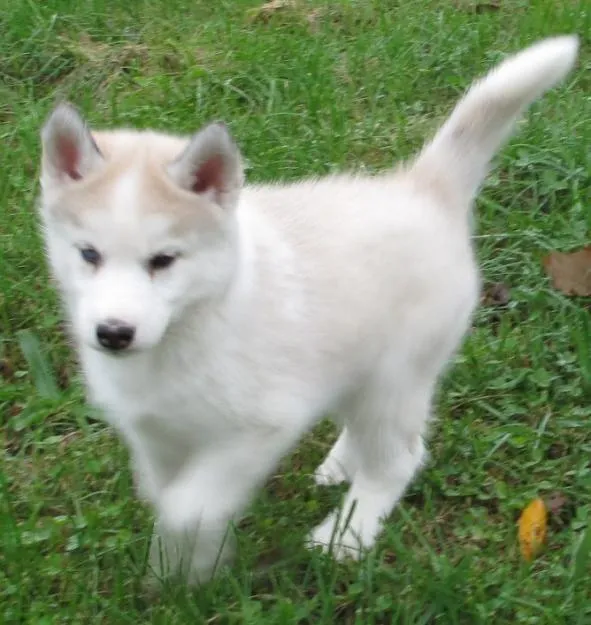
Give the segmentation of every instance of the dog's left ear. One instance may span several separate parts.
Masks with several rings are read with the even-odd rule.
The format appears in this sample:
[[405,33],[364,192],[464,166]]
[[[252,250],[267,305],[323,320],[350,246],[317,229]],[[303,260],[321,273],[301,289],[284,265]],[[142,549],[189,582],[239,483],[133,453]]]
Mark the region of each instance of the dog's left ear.
[[181,155],[168,166],[168,172],[171,177],[179,186],[188,191],[207,197],[225,209],[233,209],[237,203],[239,193],[243,184],[243,170],[242,161],[239,150],[224,124],[218,123],[212,123],[204,128],[195,135]]
[[103,158],[92,136],[86,123],[76,109],[68,103],[62,103],[56,107],[42,129],[41,135],[43,150],[43,178],[52,182],[65,183],[82,179],[103,162]]

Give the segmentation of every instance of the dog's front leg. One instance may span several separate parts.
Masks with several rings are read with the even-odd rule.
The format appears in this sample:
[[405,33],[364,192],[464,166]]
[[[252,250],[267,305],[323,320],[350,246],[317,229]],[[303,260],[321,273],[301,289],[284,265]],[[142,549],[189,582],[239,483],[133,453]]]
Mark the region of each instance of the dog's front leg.
[[230,554],[232,538],[229,531],[229,524],[241,514],[253,491],[266,477],[291,444],[293,438],[283,431],[264,432],[243,434],[200,453],[187,462],[173,481],[164,488],[156,502],[157,518],[150,554],[150,565],[153,573],[160,578],[178,574],[190,584],[200,583],[210,578],[218,565],[227,560]]
[[175,577],[188,584],[195,585],[205,582],[213,576],[217,567],[228,561],[232,552],[233,537],[230,532],[229,519],[222,518],[212,519],[202,518],[182,528],[178,527],[167,515],[159,515],[156,520],[150,547],[149,562],[149,570],[147,578],[148,587],[154,587],[154,583],[170,577]]

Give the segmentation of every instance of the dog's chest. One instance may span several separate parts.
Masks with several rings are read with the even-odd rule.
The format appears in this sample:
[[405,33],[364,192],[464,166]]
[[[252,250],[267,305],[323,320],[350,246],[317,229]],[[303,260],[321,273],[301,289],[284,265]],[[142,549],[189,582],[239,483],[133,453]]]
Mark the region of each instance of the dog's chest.
[[106,366],[104,362],[91,357],[85,361],[86,380],[91,400],[105,411],[105,418],[119,429],[139,428],[155,436],[171,436],[189,441],[193,438],[213,437],[234,424],[244,415],[251,411],[253,392],[245,376],[228,375],[225,380],[213,366],[203,367],[196,366],[171,368],[164,363],[142,361],[117,363]]

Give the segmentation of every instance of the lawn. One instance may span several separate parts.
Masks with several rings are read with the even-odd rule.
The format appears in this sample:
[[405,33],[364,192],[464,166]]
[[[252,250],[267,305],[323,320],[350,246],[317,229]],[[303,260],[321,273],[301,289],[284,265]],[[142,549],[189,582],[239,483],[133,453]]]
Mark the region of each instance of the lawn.
[[[259,13],[256,0],[45,0],[0,0],[0,189],[0,622],[8,624],[363,624],[591,624],[591,328],[589,299],[566,297],[552,288],[540,261],[551,250],[567,251],[588,244],[591,227],[591,9],[583,0],[508,0],[304,1],[272,14]],[[505,55],[543,36],[577,31],[582,37],[582,61],[567,83],[534,106],[520,132],[504,150],[476,205],[476,243],[485,281],[485,296],[470,334],[442,384],[429,443],[430,461],[391,518],[377,548],[363,562],[340,564],[302,547],[304,535],[338,500],[342,490],[314,488],[311,475],[335,436],[329,425],[321,425],[280,465],[238,529],[239,556],[234,566],[195,592],[169,586],[155,599],[140,590],[152,515],[134,497],[125,449],[85,403],[81,383],[63,331],[61,312],[47,275],[35,212],[40,126],[56,99],[72,99],[96,126],[129,125],[191,133],[209,119],[225,119],[247,157],[250,181],[290,179],[348,168],[376,171],[413,152],[436,126],[468,83]],[[562,501],[550,519],[546,546],[531,564],[519,552],[516,522],[523,507],[534,498],[558,495]]]

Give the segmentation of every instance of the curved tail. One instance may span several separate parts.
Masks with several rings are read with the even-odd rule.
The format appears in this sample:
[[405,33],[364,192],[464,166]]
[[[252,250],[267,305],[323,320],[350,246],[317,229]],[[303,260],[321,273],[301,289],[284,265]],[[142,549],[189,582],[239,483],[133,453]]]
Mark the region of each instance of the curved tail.
[[578,50],[578,38],[574,36],[560,36],[541,41],[505,60],[483,78],[472,85],[432,140],[423,149],[412,166],[412,171],[424,180],[445,188],[464,205],[472,200],[487,173],[490,161],[510,135],[519,116],[533,101],[565,77],[574,65]]

